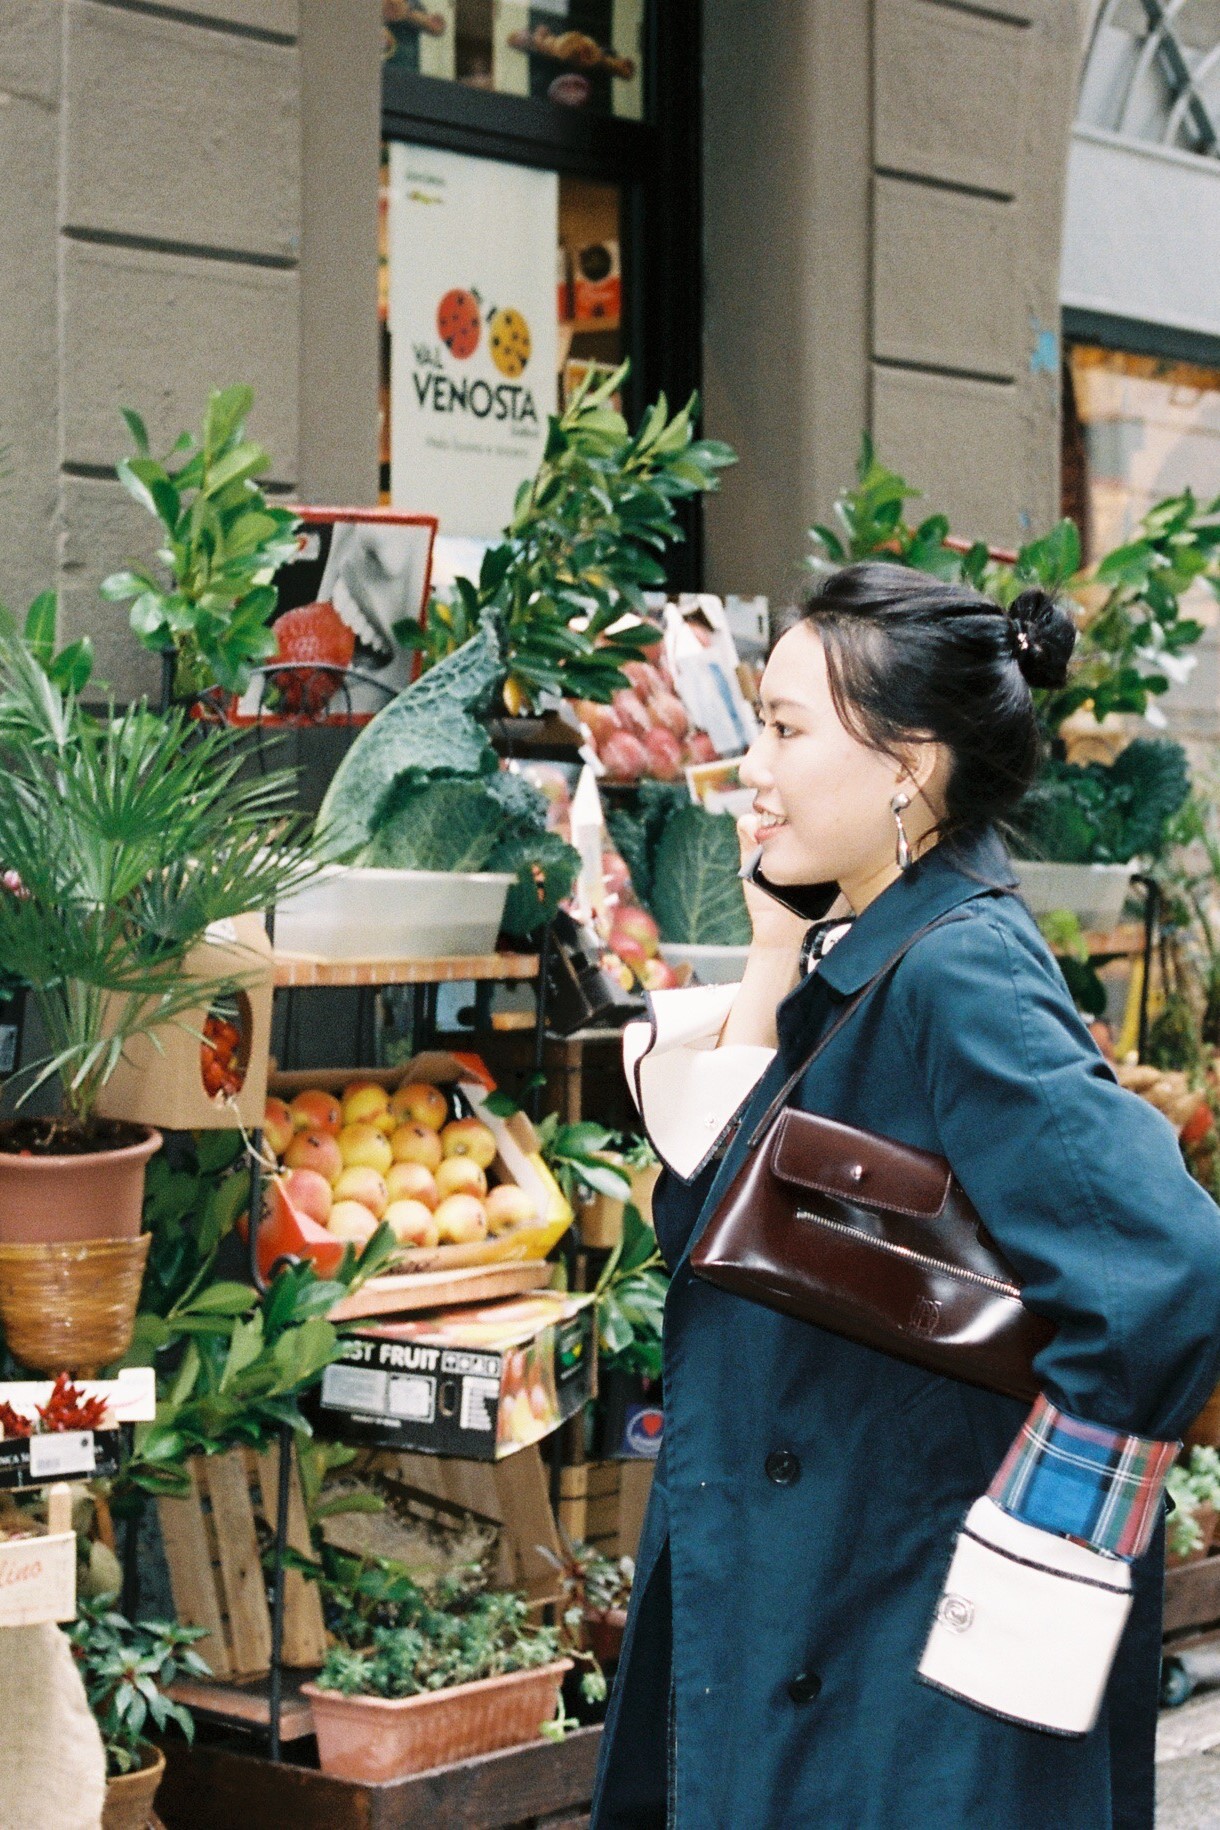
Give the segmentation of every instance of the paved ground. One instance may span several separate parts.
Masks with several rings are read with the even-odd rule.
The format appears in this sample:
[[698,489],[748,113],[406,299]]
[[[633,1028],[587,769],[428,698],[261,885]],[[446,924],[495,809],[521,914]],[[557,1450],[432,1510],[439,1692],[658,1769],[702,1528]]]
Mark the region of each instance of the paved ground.
[[1186,1655],[1201,1688],[1184,1707],[1162,1712],[1158,1731],[1157,1830],[1220,1830],[1220,1662],[1215,1652]]
[[1157,1830],[1220,1830],[1220,1748],[1213,1751],[1174,1759],[1158,1765],[1158,1783]]

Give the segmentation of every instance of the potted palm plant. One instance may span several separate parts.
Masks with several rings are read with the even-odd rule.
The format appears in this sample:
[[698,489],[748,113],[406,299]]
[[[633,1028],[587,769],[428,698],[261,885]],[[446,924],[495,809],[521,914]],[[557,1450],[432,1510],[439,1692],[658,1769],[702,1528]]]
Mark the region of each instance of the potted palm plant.
[[100,1730],[107,1760],[107,1788],[101,1830],[144,1830],[165,1766],[164,1754],[148,1739],[150,1729],[163,1730],[172,1722],[191,1740],[194,1726],[189,1712],[167,1694],[169,1685],[180,1675],[209,1676],[209,1667],[192,1647],[205,1630],[152,1621],[133,1623],[113,1608],[113,1596],[80,1601],[77,1620],[68,1630],[68,1637],[84,1683],[87,1700]]
[[284,811],[291,785],[285,777],[243,777],[240,733],[201,726],[181,710],[157,717],[143,702],[96,716],[86,710],[71,683],[57,683],[7,616],[0,615],[0,958],[25,987],[43,1038],[39,1057],[22,1070],[22,1099],[57,1079],[62,1109],[50,1116],[19,1115],[0,1124],[0,1287],[33,1257],[57,1304],[97,1289],[84,1248],[126,1248],[105,1275],[137,1280],[145,1243],[139,1237],[145,1164],[160,1142],[155,1129],[98,1114],[103,1090],[134,1039],[153,1037],[243,983],[238,949],[233,973],[211,981],[183,973],[188,954],[243,913],[265,907],[313,874],[306,823]]

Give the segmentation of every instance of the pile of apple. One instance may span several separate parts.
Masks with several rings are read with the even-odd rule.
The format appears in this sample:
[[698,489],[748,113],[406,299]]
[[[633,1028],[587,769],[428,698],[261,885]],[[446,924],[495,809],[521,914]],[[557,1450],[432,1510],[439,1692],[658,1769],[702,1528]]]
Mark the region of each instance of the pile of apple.
[[629,784],[645,777],[665,781],[677,780],[686,766],[716,760],[717,753],[708,733],[694,729],[677,692],[659,643],[651,661],[629,661],[623,668],[632,685],[615,693],[609,705],[577,700],[574,706],[609,781]]
[[475,1116],[453,1117],[445,1093],[425,1081],[405,1083],[392,1093],[372,1081],[354,1081],[338,1097],[320,1089],[304,1090],[288,1103],[274,1097],[267,1100],[263,1139],[279,1161],[284,1192],[292,1206],[341,1240],[363,1245],[384,1220],[404,1247],[472,1244],[517,1228],[534,1217],[534,1203],[521,1187],[505,1182],[489,1188],[487,1172],[497,1154],[494,1133]]
[[637,984],[650,991],[673,988],[680,983],[678,975],[660,955],[660,936],[656,920],[636,899],[627,864],[617,851],[605,850],[602,859],[602,870],[606,893],[605,914],[602,925],[606,949],[602,957],[602,968],[612,973],[626,990],[632,990]]

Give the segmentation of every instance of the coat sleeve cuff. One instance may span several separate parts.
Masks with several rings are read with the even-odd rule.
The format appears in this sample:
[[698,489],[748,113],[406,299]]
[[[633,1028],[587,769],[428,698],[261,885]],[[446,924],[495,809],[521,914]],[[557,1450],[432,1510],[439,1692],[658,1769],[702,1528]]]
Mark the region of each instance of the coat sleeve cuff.
[[717,1150],[725,1133],[774,1058],[773,1049],[741,1044],[718,1047],[717,1042],[739,988],[735,985],[700,987],[658,992],[649,996],[649,1021],[631,1024],[624,1032],[623,1055],[626,1078],[654,1148],[668,1168],[684,1180],[690,1180]]
[[1124,1562],[1024,1524],[984,1497],[974,1503],[961,1529],[917,1674],[923,1681],[992,1715],[1063,1737],[1086,1735],[1096,1722],[1114,1658],[1131,1605],[1131,1571]]
[[1146,1552],[1158,1520],[1165,1479],[1179,1448],[1177,1443],[1144,1438],[1085,1422],[1061,1411],[1043,1395],[1039,1397],[988,1490],[990,1498],[1007,1513],[1033,1527],[1083,1541],[1098,1550],[1127,1560]]

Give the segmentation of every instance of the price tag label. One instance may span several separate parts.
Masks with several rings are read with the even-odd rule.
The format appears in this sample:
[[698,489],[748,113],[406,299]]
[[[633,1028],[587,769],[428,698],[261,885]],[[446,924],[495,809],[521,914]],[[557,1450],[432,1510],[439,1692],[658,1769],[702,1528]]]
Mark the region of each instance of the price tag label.
[[93,1431],[51,1432],[30,1437],[30,1472],[32,1480],[47,1480],[94,1473],[96,1466],[96,1449]]

